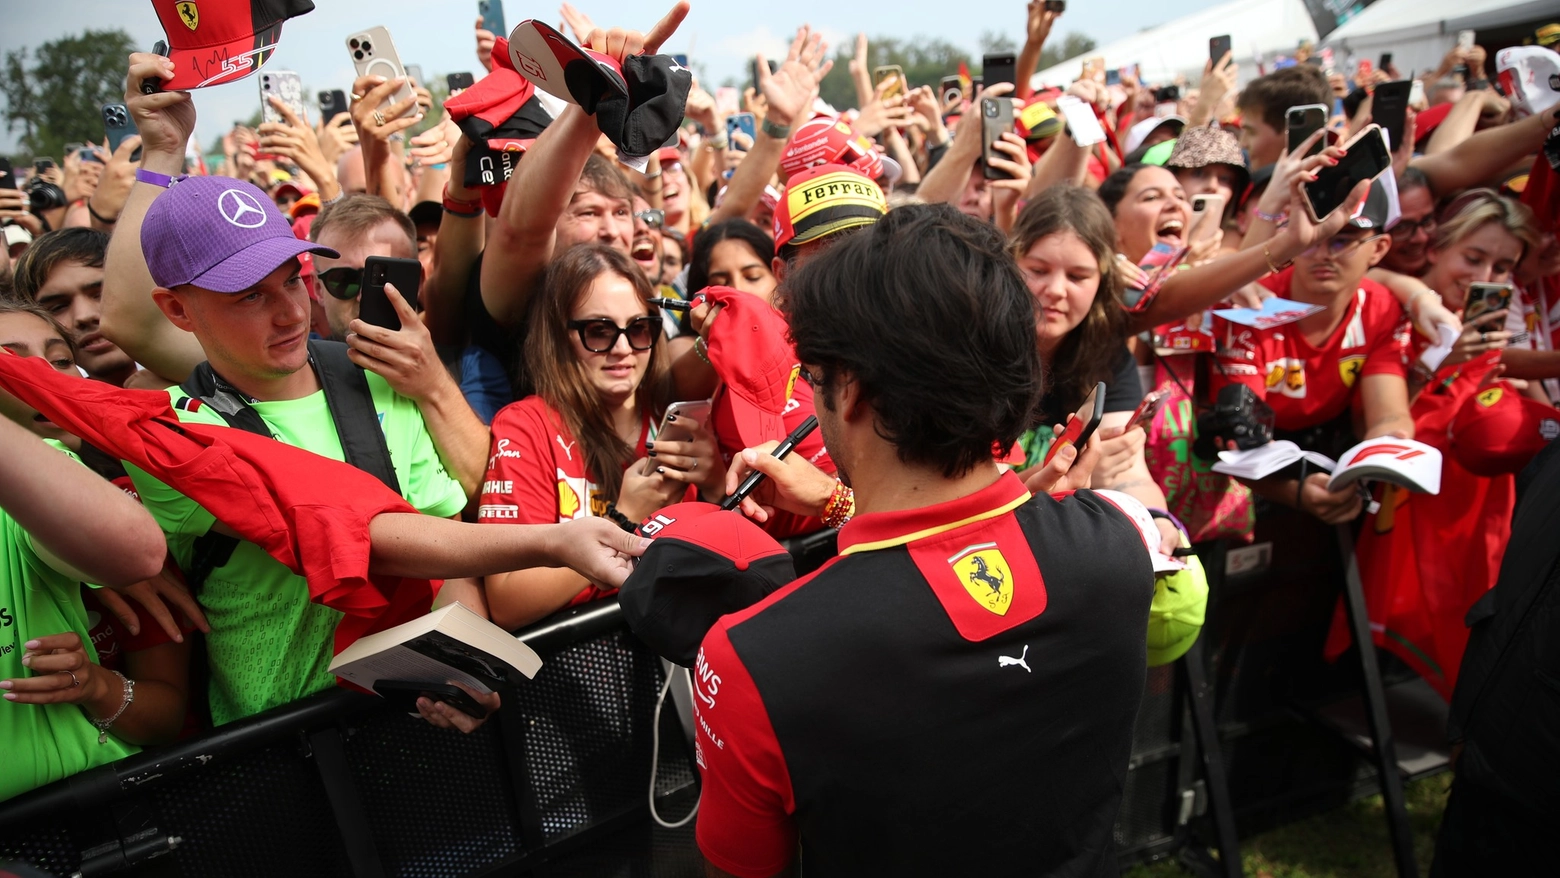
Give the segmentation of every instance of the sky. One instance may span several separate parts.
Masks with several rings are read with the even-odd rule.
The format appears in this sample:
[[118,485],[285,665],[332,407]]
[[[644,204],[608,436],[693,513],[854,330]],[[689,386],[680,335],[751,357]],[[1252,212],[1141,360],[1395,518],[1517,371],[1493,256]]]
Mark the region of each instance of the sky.
[[[745,79],[748,62],[756,50],[781,59],[796,26],[805,22],[819,28],[832,47],[849,43],[857,32],[908,39],[932,34],[980,55],[979,36],[985,31],[1006,32],[1017,46],[1024,40],[1025,6],[1023,1],[961,3],[909,0],[848,3],[799,0],[783,3],[719,2],[692,0],[692,11],[662,51],[689,54],[694,68],[705,73],[712,88],[728,78]],[[379,24],[389,29],[403,64],[420,64],[430,79],[452,72],[479,71],[472,34],[477,14],[474,0],[315,0],[316,10],[285,25],[281,44],[266,68],[298,71],[310,98],[323,89],[349,89],[355,73],[344,42],[349,34]],[[148,50],[163,34],[149,0],[54,0],[48,3],[25,3],[5,2],[4,26],[0,28],[0,53],[30,47],[83,30],[121,28]],[[1103,43],[1212,5],[1221,0],[1114,0],[1108,3],[1075,3],[1059,20],[1053,39],[1075,30]],[[236,120],[249,118],[258,106],[258,83],[252,78],[196,91],[197,138],[208,147]],[[576,5],[599,25],[648,30],[672,5],[666,0],[647,3],[622,0],[577,0]],[[558,5],[552,0],[503,0],[509,28],[532,16],[558,24]],[[0,124],[0,153],[14,151],[20,131],[9,132]],[[950,19],[951,8],[963,14]]]

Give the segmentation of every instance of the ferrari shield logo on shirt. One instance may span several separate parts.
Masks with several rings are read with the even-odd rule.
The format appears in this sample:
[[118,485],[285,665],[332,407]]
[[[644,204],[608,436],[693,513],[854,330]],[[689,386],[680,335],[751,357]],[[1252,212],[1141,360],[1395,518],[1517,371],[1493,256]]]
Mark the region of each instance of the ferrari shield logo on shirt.
[[1340,359],[1338,366],[1340,378],[1346,387],[1352,388],[1361,373],[1366,359],[1364,355],[1350,355]]
[[189,30],[194,31],[199,27],[199,11],[195,2],[189,2],[185,1],[177,4],[177,10],[181,20]]
[[1502,398],[1503,394],[1503,388],[1495,387],[1486,390],[1478,394],[1476,398],[1480,406],[1488,408],[1492,406]]
[[1005,615],[1010,607],[1013,599],[1013,573],[995,542],[972,544],[948,559],[960,582],[969,594],[981,607],[999,616]]

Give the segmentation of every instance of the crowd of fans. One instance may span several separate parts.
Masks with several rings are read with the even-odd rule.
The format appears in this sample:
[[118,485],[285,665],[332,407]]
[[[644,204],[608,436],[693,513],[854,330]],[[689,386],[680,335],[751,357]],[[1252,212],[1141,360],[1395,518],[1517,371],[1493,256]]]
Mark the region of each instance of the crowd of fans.
[[[1334,525],[1364,521],[1360,552],[1374,619],[1393,627],[1388,595],[1417,595],[1419,671],[1449,699],[1466,636],[1462,616],[1497,580],[1520,468],[1559,430],[1560,187],[1543,147],[1560,118],[1553,84],[1540,103],[1503,94],[1485,48],[1458,46],[1423,81],[1389,171],[1319,221],[1306,211],[1304,183],[1346,155],[1340,145],[1371,122],[1372,89],[1408,77],[1391,66],[1327,69],[1304,48],[1282,66],[1241,84],[1228,54],[1176,93],[1092,66],[1064,89],[1031,84],[1032,68],[1059,14],[1033,0],[1015,82],[967,82],[956,93],[891,79],[874,83],[865,37],[849,65],[859,108],[839,111],[817,98],[829,48],[805,26],[773,69],[761,60],[738,108],[693,82],[673,140],[635,163],[581,105],[542,98],[513,67],[507,35],[475,30],[476,55],[489,77],[438,107],[422,84],[361,76],[351,84],[349,112],[311,120],[273,98],[279,120],[228,133],[221,164],[202,177],[185,156],[197,117],[191,93],[140,88],[175,74],[167,57],[131,55],[124,102],[138,131],[111,152],[87,145],[0,188],[0,347],[86,381],[167,392],[183,422],[232,424],[198,389],[203,376],[259,414],[272,438],[353,464],[316,340],[339,341],[367,384],[399,493],[421,514],[469,522],[462,531],[374,533],[377,570],[448,579],[437,601],[460,600],[509,630],[614,592],[639,544],[624,533],[679,501],[718,501],[747,468],[772,469],[776,487],[745,511],[778,539],[849,521],[851,463],[875,474],[873,459],[824,444],[846,434],[858,397],[837,376],[875,374],[863,392],[902,461],[962,477],[985,466],[925,441],[942,423],[883,387],[897,384],[967,419],[999,464],[1037,494],[1082,487],[1120,492],[1150,509],[1159,553],[1217,538],[1250,541],[1257,517],[1277,504]],[[211,536],[229,530],[183,491],[80,440],[1,389],[0,522],[6,566],[0,570],[0,736],[10,748],[0,798],[327,689],[338,611],[311,601],[305,579],[247,541],[214,553]],[[1211,470],[1227,440],[1204,416],[1233,385],[1267,406],[1275,436],[1332,456],[1369,437],[1416,438],[1446,451],[1440,496],[1412,495],[1391,486],[1329,488],[1326,472],[1286,472],[1248,483]],[[756,377],[786,387],[770,435],[741,420],[665,418],[669,404],[746,392],[735,346],[767,342],[719,338],[724,298],[728,287],[784,314],[801,368]],[[932,324],[858,328],[891,334],[912,362],[875,373],[819,338],[832,284],[876,289],[863,264],[889,276],[927,252],[966,268],[934,279],[951,304],[908,303],[914,279],[880,290],[882,312]],[[943,382],[982,362],[936,342],[955,322],[988,322],[1010,277],[1027,287],[1040,385],[988,381],[1009,397],[953,399]],[[787,862],[789,847],[764,825],[714,817],[699,833],[712,862],[740,875]],[[617,61],[655,53],[688,11],[681,3],[648,33],[600,28],[566,3],[562,13],[577,42]],[[358,306],[371,256],[419,260],[418,290],[387,289],[400,329],[365,322]],[[796,452],[823,482],[745,455],[827,408],[826,428]],[[1292,323],[1260,329],[1209,313],[1279,298],[1322,308]],[[1107,386],[1100,427],[1084,448],[1047,453],[1098,382]],[[1080,146],[1056,105],[1069,98],[1090,107],[1109,137]],[[1511,305],[1463,322],[1471,284],[1511,283]],[[590,525],[478,552],[503,527],[583,521]],[[1314,104],[1334,109],[1326,126],[1290,150],[1287,113]],[[983,98],[1012,100],[1016,124],[988,145],[979,116]],[[504,154],[471,121],[503,128],[521,118],[536,128]],[[418,707],[428,722],[469,731],[481,721],[426,698]],[[756,792],[706,778],[706,788],[751,804]],[[757,837],[781,841],[761,862],[740,851]],[[1000,329],[983,324],[970,346],[1001,349]],[[825,851],[830,833],[815,814],[800,824]],[[1448,339],[1452,351],[1432,367],[1420,355]],[[735,111],[753,114],[753,133],[726,126]],[[47,183],[60,192],[42,208],[28,190]],[[1108,845],[1109,832],[1079,832],[1080,845]],[[1148,395],[1159,401],[1146,421],[1132,419]],[[495,154],[514,172],[493,178]]]

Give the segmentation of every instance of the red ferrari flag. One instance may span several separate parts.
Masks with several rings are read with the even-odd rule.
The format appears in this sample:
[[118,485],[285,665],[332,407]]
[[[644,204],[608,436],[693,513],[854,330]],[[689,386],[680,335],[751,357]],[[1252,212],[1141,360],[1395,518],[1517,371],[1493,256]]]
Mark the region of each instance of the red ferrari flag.
[[370,575],[370,520],[382,513],[417,513],[414,508],[374,477],[347,464],[234,428],[179,423],[165,392],[120,389],[106,384],[62,375],[41,358],[22,358],[0,351],[0,386],[42,413],[55,424],[117,458],[133,464],[205,507],[215,518],[307,580],[311,599],[346,614],[336,630],[335,651],[339,652],[359,637],[425,615],[437,589],[430,580]]

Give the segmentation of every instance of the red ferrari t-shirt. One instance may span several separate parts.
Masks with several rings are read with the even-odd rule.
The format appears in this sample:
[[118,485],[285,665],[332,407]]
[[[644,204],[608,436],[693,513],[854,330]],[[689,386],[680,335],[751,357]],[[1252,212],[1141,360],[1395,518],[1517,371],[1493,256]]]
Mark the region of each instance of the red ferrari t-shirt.
[[[500,409],[491,425],[490,459],[481,492],[478,519],[482,523],[511,524],[554,524],[588,516],[604,517],[608,501],[587,472],[584,455],[560,414],[535,395]],[[611,591],[589,585],[571,600],[571,606],[597,599]],[[635,451],[636,460],[645,456],[651,421],[645,420]]]
[[[1299,430],[1330,421],[1351,407],[1360,378],[1367,375],[1392,374],[1406,378],[1409,366],[1409,323],[1399,303],[1386,288],[1365,278],[1352,296],[1338,325],[1320,345],[1311,345],[1293,323],[1267,329],[1255,329],[1214,317],[1214,334],[1219,343],[1217,368],[1212,371],[1212,392],[1230,383],[1243,383],[1265,399],[1275,412],[1275,426],[1281,430]],[[1281,297],[1288,297],[1293,272],[1293,268],[1260,281]]]

